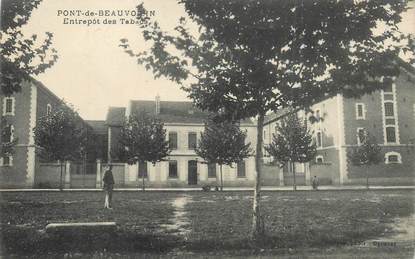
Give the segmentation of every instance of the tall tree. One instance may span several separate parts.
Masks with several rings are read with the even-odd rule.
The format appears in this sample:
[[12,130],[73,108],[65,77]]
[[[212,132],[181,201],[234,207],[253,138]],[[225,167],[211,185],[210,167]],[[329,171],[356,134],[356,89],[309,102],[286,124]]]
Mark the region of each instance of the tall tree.
[[199,144],[196,149],[196,154],[204,159],[208,163],[218,164],[220,168],[220,190],[223,191],[223,174],[222,169],[223,165],[227,165],[232,166],[233,163],[237,163],[250,156],[251,152],[250,143],[245,144],[247,133],[240,130],[239,124],[238,123],[223,121],[215,121],[214,118],[210,118],[205,124],[205,128],[203,133],[201,133],[201,137],[199,141]]
[[10,95],[21,90],[21,81],[30,79],[30,75],[36,75],[43,72],[54,64],[58,58],[56,50],[52,48],[51,49],[53,34],[47,31],[43,41],[37,41],[38,36],[34,34],[26,38],[22,32],[22,26],[28,22],[33,10],[39,6],[41,0],[23,0],[19,1],[11,0],[1,0],[0,47],[0,61],[1,65],[0,74],[0,79],[1,92],[6,95]]
[[293,179],[293,189],[296,190],[296,172],[295,163],[305,163],[310,161],[315,157],[316,151],[316,147],[313,141],[312,135],[307,126],[306,122],[302,122],[296,113],[290,113],[289,115],[283,118],[281,122],[276,125],[276,132],[273,136],[272,143],[265,148],[274,159],[283,165],[290,164],[292,165]]
[[[253,208],[252,238],[260,237],[260,209],[263,136],[264,116],[269,111],[276,112],[282,108],[290,106],[298,107],[307,106],[322,99],[342,93],[346,96],[358,96],[386,86],[391,80],[382,80],[398,75],[399,69],[395,59],[401,51],[411,51],[410,36],[401,34],[397,25],[401,20],[401,14],[407,10],[407,0],[374,1],[366,0],[361,1],[307,0],[290,1],[282,0],[253,1],[249,0],[214,1],[196,0],[179,0],[184,6],[189,18],[181,18],[174,34],[164,32],[142,4],[138,6],[140,24],[144,38],[151,46],[148,51],[136,52],[131,48],[127,39],[121,39],[121,47],[147,69],[152,71],[156,78],[163,76],[182,85],[199,108],[216,113],[221,110],[225,111],[224,118],[236,120],[249,117],[257,117],[256,178]],[[192,33],[186,24],[189,19],[199,28],[198,33]],[[384,25],[381,32],[376,31],[378,23]]]
[[48,115],[41,117],[37,123],[37,125],[34,129],[35,144],[40,148],[39,152],[42,159],[46,161],[53,162],[58,161],[60,164],[60,187],[62,190],[63,162],[69,160],[77,160],[83,157],[86,143],[86,129],[80,117],[73,107],[66,104],[62,100],[62,104],[57,107]]
[[0,158],[2,158],[13,155],[15,151],[15,147],[18,141],[18,139],[17,138],[13,136],[13,130],[12,125],[8,123],[6,119],[2,116],[0,119],[0,133],[1,131],[0,138]]
[[370,166],[378,164],[383,161],[381,153],[381,147],[377,143],[376,138],[367,131],[364,136],[357,136],[363,140],[361,144],[357,147],[347,152],[348,161],[352,163],[353,165],[361,167],[361,166],[365,167],[366,183],[366,188],[369,189],[369,170]]
[[[169,155],[169,143],[166,139],[166,131],[164,128],[164,124],[158,119],[145,112],[142,112],[138,114],[133,114],[125,121],[120,134],[118,154],[121,160],[125,161],[129,164],[142,164],[148,162],[155,164],[156,162],[163,161],[165,157]],[[141,175],[142,179],[142,190],[145,191],[145,172],[142,171]],[[140,175],[140,167],[139,169],[138,176]]]

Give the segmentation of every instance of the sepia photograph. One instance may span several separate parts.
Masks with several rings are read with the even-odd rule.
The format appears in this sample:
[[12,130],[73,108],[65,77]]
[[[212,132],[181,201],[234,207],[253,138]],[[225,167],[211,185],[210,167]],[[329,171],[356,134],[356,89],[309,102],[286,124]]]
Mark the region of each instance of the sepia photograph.
[[0,0],[0,258],[280,258],[285,259],[318,258],[415,259],[415,0],[82,0]]

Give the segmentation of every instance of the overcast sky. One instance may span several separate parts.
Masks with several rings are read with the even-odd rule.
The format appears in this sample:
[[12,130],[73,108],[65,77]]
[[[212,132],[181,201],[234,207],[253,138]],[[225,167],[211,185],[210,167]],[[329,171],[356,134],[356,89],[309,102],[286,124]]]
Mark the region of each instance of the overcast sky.
[[[118,45],[121,38],[128,38],[137,49],[145,47],[140,31],[136,25],[119,24],[115,25],[65,25],[62,15],[58,16],[59,10],[91,10],[96,12],[100,10],[135,10],[135,6],[141,1],[135,0],[43,0],[38,9],[34,11],[29,22],[24,29],[25,34],[35,33],[41,36],[46,30],[54,34],[53,45],[58,51],[59,59],[55,65],[37,78],[58,96],[73,104],[78,110],[84,119],[104,119],[109,106],[120,106],[125,107],[130,99],[153,100],[158,93],[162,100],[186,100],[186,94],[175,84],[163,78],[155,80],[151,72],[136,64],[136,60],[125,54]],[[185,15],[183,8],[177,4],[177,0],[146,0],[145,7],[156,11],[156,17],[163,29],[168,30],[173,28],[177,23],[178,18]],[[405,15],[401,29],[406,32],[415,33],[415,10],[413,9]],[[66,17],[70,19],[82,19],[85,17]]]

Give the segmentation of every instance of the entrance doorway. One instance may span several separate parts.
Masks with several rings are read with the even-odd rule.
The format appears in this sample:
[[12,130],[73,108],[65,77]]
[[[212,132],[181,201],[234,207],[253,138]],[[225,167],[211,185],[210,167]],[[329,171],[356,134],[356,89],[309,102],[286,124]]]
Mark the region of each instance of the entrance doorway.
[[197,161],[193,160],[189,160],[191,161],[188,161],[188,185],[197,185]]

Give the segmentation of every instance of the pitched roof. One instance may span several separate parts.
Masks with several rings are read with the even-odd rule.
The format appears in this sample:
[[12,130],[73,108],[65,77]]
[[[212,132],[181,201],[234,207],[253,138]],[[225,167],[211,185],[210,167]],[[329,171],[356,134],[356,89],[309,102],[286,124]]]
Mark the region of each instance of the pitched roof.
[[125,107],[109,107],[109,108],[106,119],[106,125],[111,126],[119,126],[123,123],[125,116]]
[[[160,101],[160,108],[159,113],[157,116],[162,122],[167,123],[172,123],[199,124],[203,124],[209,115],[209,113],[201,110],[195,107],[192,102],[186,101]],[[140,100],[134,100],[130,102],[130,109],[131,113],[137,113],[145,111],[151,114],[156,114],[156,101]],[[241,123],[248,124],[254,124],[250,119],[244,121]]]
[[106,134],[107,132],[107,128],[106,121],[102,120],[86,120],[85,122],[89,125],[90,125],[93,130],[94,133],[101,134]]
[[[165,123],[204,123],[204,121],[208,116],[209,114],[200,110],[193,106],[192,102],[188,102],[184,101],[181,102],[177,101],[160,101],[160,110],[157,116],[159,119]],[[139,113],[144,111],[152,114],[156,113],[156,101],[140,100],[135,100],[130,102],[131,113]]]

